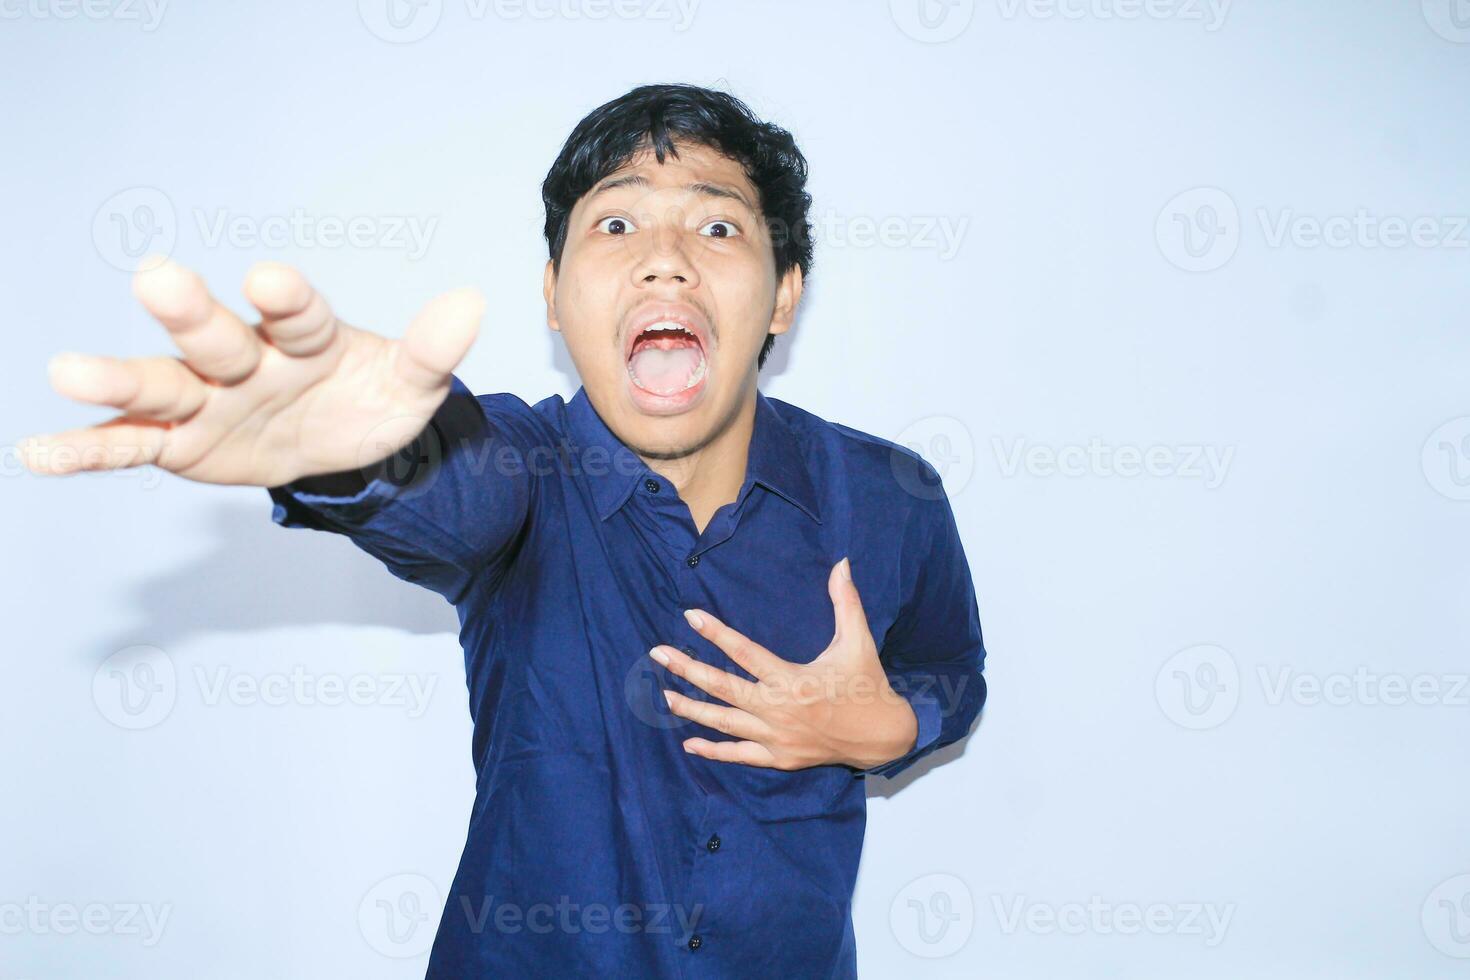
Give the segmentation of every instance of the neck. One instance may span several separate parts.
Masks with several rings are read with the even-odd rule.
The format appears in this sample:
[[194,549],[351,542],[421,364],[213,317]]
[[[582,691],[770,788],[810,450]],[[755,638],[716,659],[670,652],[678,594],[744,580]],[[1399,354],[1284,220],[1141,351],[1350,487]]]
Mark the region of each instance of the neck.
[[756,390],[752,385],[746,396],[714,436],[700,448],[674,459],[642,457],[645,464],[672,484],[689,509],[698,530],[701,534],[717,510],[736,499],[746,474],[749,448],[753,432],[756,401]]

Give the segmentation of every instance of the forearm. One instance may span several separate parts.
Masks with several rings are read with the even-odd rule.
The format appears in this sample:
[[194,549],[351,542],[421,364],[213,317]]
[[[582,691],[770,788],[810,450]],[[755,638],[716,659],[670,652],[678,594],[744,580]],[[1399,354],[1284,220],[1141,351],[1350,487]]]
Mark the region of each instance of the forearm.
[[304,477],[283,486],[267,488],[275,506],[271,519],[284,526],[313,528],[345,534],[401,578],[427,587],[456,602],[465,595],[473,579],[508,562],[530,508],[533,482],[523,461],[531,445],[539,444],[534,412],[519,399],[507,393],[477,397],[455,376],[449,395],[417,438],[383,460],[361,469]]

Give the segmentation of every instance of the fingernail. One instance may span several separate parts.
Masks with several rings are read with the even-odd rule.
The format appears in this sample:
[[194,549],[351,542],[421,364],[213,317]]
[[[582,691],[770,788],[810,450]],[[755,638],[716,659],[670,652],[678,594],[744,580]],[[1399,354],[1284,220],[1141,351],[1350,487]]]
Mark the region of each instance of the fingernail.
[[703,628],[704,624],[704,618],[696,611],[691,609],[687,609],[682,613],[691,626],[697,630]]
[[667,652],[660,647],[654,647],[648,653],[654,660],[662,665],[667,666],[669,662],[669,657]]
[[850,562],[848,558],[844,557],[841,563],[841,574],[846,581],[851,582],[852,580],[852,576]]
[[671,709],[673,706],[673,699],[672,694],[673,693],[666,689],[663,692],[666,702]]
[[687,742],[681,744],[685,752],[688,753],[693,754],[693,750]]

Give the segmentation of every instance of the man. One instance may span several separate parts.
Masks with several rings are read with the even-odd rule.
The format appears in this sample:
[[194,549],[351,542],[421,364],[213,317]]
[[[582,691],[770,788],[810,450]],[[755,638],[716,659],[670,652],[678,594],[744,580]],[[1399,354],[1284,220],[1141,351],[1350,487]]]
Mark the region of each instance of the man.
[[791,137],[725,94],[680,84],[640,87],[592,112],[571,134],[543,185],[549,258],[543,284],[549,326],[563,336],[583,384],[571,401],[553,395],[531,406],[510,393],[474,396],[453,372],[473,343],[484,302],[467,289],[432,300],[398,342],[346,325],[292,268],[264,262],[249,272],[244,291],[262,320],[251,327],[214,301],[198,276],[167,262],[137,276],[135,294],[172,334],[183,358],[110,359],[59,354],[51,378],[62,394],[123,410],[111,423],[28,441],[28,461],[40,473],[152,464],[198,481],[268,487],[277,524],[343,533],[400,577],[441,593],[458,609],[473,719],[477,799],[429,963],[429,976],[848,977],[856,974],[851,902],[865,825],[864,776],[893,774],[965,735],[985,700],[982,639],[974,591],[952,513],[933,468],[912,452],[764,396],[755,383],[775,337],[791,327],[811,263],[805,161]]

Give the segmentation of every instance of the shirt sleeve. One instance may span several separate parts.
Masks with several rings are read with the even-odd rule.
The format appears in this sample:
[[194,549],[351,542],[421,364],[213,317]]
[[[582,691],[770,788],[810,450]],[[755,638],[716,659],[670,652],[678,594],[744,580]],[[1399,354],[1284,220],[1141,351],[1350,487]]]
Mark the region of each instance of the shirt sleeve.
[[892,688],[911,703],[919,725],[915,745],[905,754],[879,766],[857,772],[893,777],[925,756],[966,736],[988,697],[984,672],[985,650],[973,582],[951,506],[941,487],[939,475],[924,461],[924,485],[935,489],[932,497],[920,500],[912,513],[910,534],[900,560],[906,596],[899,615],[885,636],[880,656]]
[[522,400],[509,392],[475,397],[457,376],[452,376],[450,393],[417,439],[363,473],[358,492],[338,495],[316,492],[322,481],[302,480],[266,489],[273,503],[272,520],[283,527],[301,527],[343,534],[364,551],[379,559],[397,578],[425,586],[457,605],[480,576],[499,577],[515,556],[535,506],[535,483],[526,462],[539,439],[535,412]]

